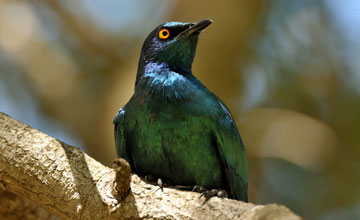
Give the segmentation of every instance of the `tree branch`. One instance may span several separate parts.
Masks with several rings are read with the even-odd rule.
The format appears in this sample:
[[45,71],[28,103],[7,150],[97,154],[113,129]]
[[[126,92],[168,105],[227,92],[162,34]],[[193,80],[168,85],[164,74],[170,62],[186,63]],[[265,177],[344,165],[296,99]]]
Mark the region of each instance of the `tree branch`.
[[[282,205],[256,205],[227,199],[213,198],[204,204],[204,198],[199,198],[199,193],[183,191],[167,188],[160,190],[157,186],[147,183],[134,174],[130,176],[130,172],[122,162],[116,165],[116,170],[104,166],[80,150],[55,139],[0,112],[0,189],[14,193],[21,197],[32,201],[60,219],[194,219],[283,219],[300,220],[301,218]],[[130,184],[131,190],[127,190],[127,179],[131,178]],[[121,195],[113,192],[117,189],[122,190]]]

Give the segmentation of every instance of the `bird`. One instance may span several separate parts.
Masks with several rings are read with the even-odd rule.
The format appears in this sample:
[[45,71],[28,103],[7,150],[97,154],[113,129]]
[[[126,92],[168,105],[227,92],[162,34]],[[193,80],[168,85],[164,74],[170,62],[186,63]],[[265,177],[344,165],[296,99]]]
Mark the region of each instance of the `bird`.
[[218,192],[224,191],[229,198],[247,202],[248,175],[247,160],[243,143],[232,115],[224,103],[194,76],[191,69],[200,33],[213,22],[209,18],[194,23],[182,22],[165,22],[154,29],[146,38],[142,46],[135,83],[134,93],[128,102],[117,113],[113,121],[116,151],[119,158],[124,158],[130,165],[132,171],[142,176],[150,175],[168,182],[172,185],[193,186],[207,189],[205,195],[210,197],[224,195]]

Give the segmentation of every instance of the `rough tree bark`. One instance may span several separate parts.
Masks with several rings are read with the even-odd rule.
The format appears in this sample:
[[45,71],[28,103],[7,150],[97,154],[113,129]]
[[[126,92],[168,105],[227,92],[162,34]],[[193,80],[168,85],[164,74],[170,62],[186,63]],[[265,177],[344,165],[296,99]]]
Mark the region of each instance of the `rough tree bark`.
[[[104,166],[77,148],[68,145],[10,117],[0,112],[0,216],[10,219],[20,218],[25,219],[49,219],[49,215],[45,211],[34,206],[33,202],[48,212],[60,219],[201,219],[281,219],[298,220],[302,219],[283,206],[274,204],[268,205],[256,205],[228,199],[212,198],[204,204],[204,198],[200,198],[198,193],[166,188],[160,191],[158,186],[147,183],[135,175],[131,175],[127,164],[120,162],[116,164],[115,170]],[[32,209],[31,216],[23,213],[29,213],[28,209]],[[128,189],[129,182],[131,190]]]

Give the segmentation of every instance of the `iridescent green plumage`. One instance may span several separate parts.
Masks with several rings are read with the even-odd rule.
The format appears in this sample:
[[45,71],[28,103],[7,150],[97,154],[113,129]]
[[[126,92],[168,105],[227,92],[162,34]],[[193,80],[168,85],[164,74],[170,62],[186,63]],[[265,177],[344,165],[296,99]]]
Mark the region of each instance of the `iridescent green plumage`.
[[[126,105],[120,109],[114,120],[115,130],[116,148],[118,156],[126,159],[130,164],[133,171],[142,175],[151,175],[168,181],[174,185],[200,185],[208,188],[225,189],[232,199],[247,201],[247,163],[245,151],[237,128],[225,104],[192,75],[191,68],[200,31],[210,24],[210,20],[204,20],[194,24],[188,23],[172,22],[164,23],[151,32],[144,43],[140,59],[134,94]],[[167,28],[170,32],[170,39],[163,40],[158,37],[158,32],[163,28]]]

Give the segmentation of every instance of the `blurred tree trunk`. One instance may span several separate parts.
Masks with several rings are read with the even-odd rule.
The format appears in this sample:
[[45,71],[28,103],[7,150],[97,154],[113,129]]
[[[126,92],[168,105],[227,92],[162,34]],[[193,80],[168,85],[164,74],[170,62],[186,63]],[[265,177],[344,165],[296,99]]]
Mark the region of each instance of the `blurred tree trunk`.
[[258,0],[253,1],[235,0],[231,0],[220,3],[215,0],[206,1],[206,3],[199,1],[184,0],[179,2],[172,16],[172,20],[189,21],[195,21],[208,18],[213,19],[214,23],[201,34],[193,68],[193,73],[211,90],[221,98],[229,107],[232,113],[237,117],[238,109],[239,97],[242,93],[243,85],[242,73],[247,63],[253,56],[255,52],[252,39],[263,31],[267,17],[268,9],[272,3]]
[[27,199],[25,199],[15,194],[10,192],[4,191],[0,189],[0,215],[1,219],[12,220],[20,220],[18,219],[27,220],[56,220],[57,218],[39,206]]

